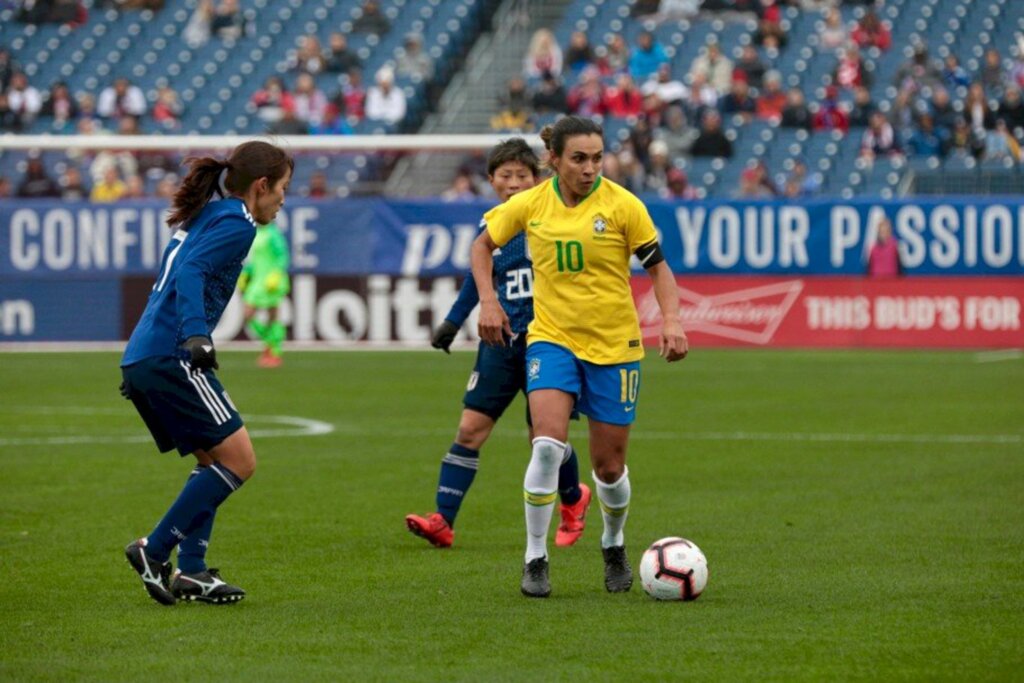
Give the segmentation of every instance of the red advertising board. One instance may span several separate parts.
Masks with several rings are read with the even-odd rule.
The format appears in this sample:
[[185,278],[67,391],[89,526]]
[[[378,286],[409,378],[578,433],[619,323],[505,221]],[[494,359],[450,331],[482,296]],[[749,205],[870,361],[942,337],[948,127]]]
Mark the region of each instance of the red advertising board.
[[[702,346],[851,347],[951,348],[995,348],[1024,347],[1022,320],[1024,304],[1024,278],[972,277],[913,278],[886,280],[845,277],[828,278],[678,276],[682,323],[692,344]],[[657,345],[661,317],[649,277],[633,277],[632,286],[646,344]]]

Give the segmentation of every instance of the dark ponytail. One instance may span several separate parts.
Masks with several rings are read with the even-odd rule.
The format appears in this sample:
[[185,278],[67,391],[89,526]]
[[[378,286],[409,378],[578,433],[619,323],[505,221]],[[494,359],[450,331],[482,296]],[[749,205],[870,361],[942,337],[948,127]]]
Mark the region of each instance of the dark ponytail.
[[224,192],[220,186],[220,178],[225,169],[224,189],[231,195],[243,195],[253,182],[265,176],[272,185],[294,169],[294,161],[285,151],[274,145],[260,141],[250,141],[236,147],[226,160],[220,160],[210,157],[190,157],[183,162],[189,166],[189,171],[174,196],[167,224],[187,230],[189,224],[203,208],[215,193],[224,197]]
[[566,140],[577,135],[588,135],[595,134],[603,138],[603,129],[599,124],[588,118],[573,115],[563,117],[553,124],[546,125],[539,134],[549,154],[548,165],[553,169],[551,158],[556,156],[560,157],[564,151]]

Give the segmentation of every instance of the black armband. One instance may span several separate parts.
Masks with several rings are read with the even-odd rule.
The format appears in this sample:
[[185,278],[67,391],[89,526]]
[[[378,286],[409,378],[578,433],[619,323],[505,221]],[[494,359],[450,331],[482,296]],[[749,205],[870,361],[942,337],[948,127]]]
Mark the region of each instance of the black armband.
[[662,250],[658,241],[656,240],[639,247],[636,251],[635,254],[640,261],[644,269],[648,269],[665,260]]

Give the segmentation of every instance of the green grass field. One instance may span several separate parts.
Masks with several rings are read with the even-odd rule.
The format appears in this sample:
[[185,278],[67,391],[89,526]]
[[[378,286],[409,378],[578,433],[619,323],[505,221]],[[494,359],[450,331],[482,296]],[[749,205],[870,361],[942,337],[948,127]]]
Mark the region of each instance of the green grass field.
[[[481,469],[457,524],[456,548],[439,552],[405,531],[404,514],[432,511],[438,464],[455,432],[463,387],[474,357],[468,353],[290,353],[276,372],[256,369],[254,353],[224,352],[220,375],[253,431],[260,464],[255,478],[221,508],[208,560],[250,593],[239,606],[159,606],[148,598],[122,556],[123,545],[150,530],[181,487],[191,465],[172,455],[158,455],[131,406],[119,397],[116,353],[0,355],[0,680],[368,680],[372,681],[901,680],[1023,680],[1024,657],[1024,361],[982,362],[972,353],[913,353],[698,351],[680,365],[647,360],[629,460],[634,491],[626,538],[634,568],[648,542],[677,534],[697,541],[708,557],[712,577],[696,603],[655,603],[636,585],[629,595],[609,595],[603,590],[597,507],[578,546],[551,549],[553,596],[531,601],[518,594],[525,533],[520,485],[529,455],[520,398],[483,451]],[[331,434],[284,436],[283,432],[310,431],[308,421],[328,423]],[[586,453],[585,428],[575,426],[572,440]]]

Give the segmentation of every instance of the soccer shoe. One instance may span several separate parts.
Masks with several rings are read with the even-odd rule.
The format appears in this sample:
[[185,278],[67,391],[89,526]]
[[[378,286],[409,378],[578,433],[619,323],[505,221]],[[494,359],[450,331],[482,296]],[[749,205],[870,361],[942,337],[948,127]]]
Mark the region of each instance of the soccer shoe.
[[246,594],[243,589],[229,584],[222,580],[217,569],[212,568],[203,572],[186,574],[179,571],[175,573],[171,588],[174,595],[178,600],[203,602],[213,604],[228,604],[235,603],[243,599]]
[[407,527],[414,534],[425,539],[436,547],[443,548],[451,547],[454,539],[454,533],[445,518],[439,513],[435,512],[426,517],[410,514],[405,517]]
[[561,522],[557,530],[555,541],[557,546],[564,547],[573,545],[581,536],[584,530],[586,514],[591,500],[591,489],[585,484],[580,483],[580,488],[582,492],[580,499],[574,505],[559,505]]
[[258,366],[264,368],[275,368],[280,367],[283,361],[281,356],[276,356],[267,349],[260,356],[257,362]]
[[176,604],[176,598],[169,589],[171,573],[171,562],[158,562],[145,553],[146,539],[142,538],[132,542],[125,549],[125,555],[130,565],[140,576],[147,591],[152,598],[159,603],[166,606],[172,606]]
[[631,588],[633,581],[632,571],[624,546],[614,546],[602,549],[605,566],[605,585],[607,590],[614,593],[621,592],[628,592]]
[[547,557],[543,557],[533,559],[524,565],[523,574],[521,584],[521,592],[526,596],[530,597],[545,598],[549,596],[551,592],[551,587],[548,575],[549,563]]

